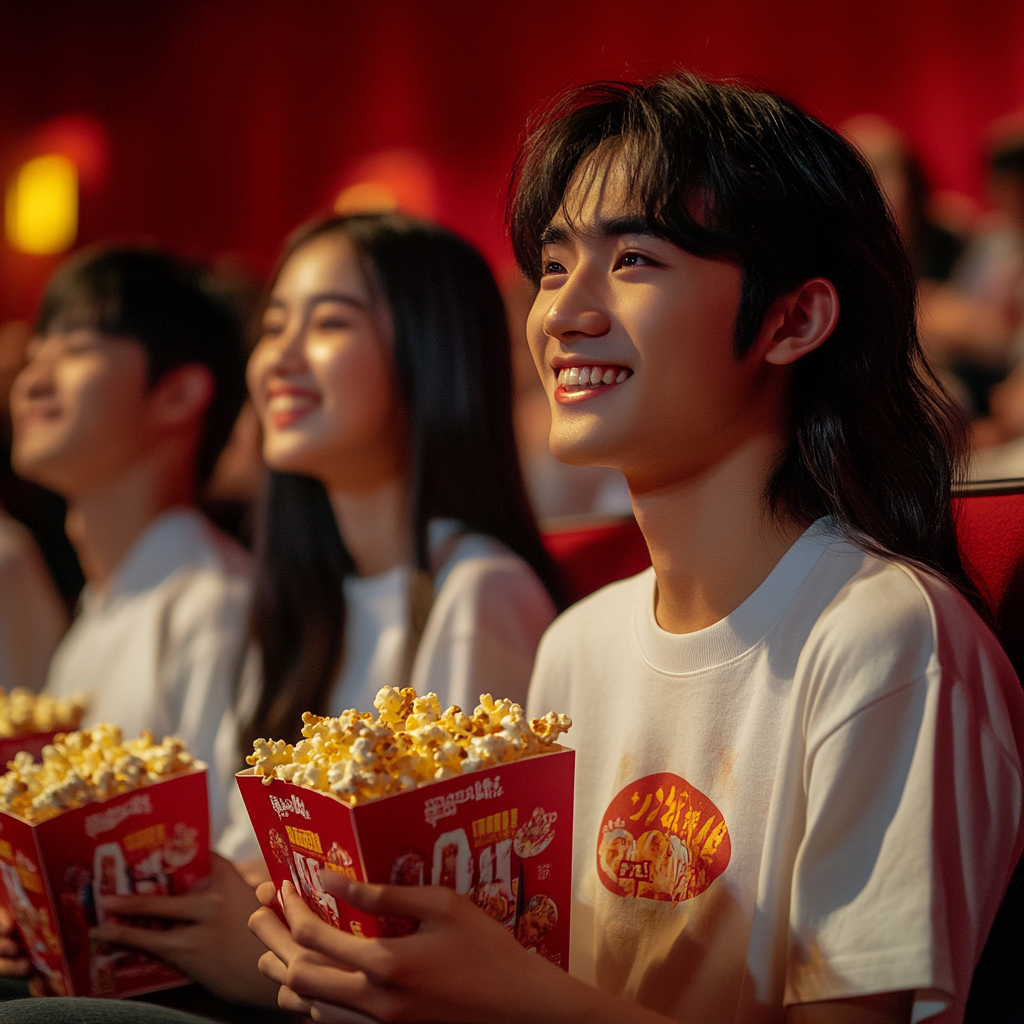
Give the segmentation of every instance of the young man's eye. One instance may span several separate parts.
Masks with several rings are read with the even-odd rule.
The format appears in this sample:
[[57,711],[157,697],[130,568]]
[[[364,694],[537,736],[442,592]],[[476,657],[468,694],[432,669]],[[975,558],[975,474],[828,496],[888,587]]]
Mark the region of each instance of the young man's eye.
[[653,264],[652,260],[642,254],[634,252],[625,252],[619,258],[617,262],[617,268],[628,268],[640,266],[648,266]]
[[554,260],[546,260],[542,262],[541,272],[541,276],[546,276],[565,273],[565,269],[563,265]]

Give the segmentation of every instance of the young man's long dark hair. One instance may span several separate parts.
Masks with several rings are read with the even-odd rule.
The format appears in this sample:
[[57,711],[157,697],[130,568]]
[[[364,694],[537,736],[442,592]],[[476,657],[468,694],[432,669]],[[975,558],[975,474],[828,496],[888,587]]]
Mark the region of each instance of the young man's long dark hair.
[[735,328],[735,354],[748,352],[774,299],[809,278],[821,276],[833,282],[840,299],[839,321],[829,340],[795,364],[791,400],[792,444],[769,480],[768,507],[806,524],[828,514],[845,534],[865,548],[918,563],[947,577],[981,610],[981,601],[961,561],[951,509],[951,482],[966,466],[967,438],[965,424],[925,364],[916,336],[916,280],[892,217],[867,165],[841,136],[789,102],[772,95],[680,73],[643,83],[598,83],[567,92],[531,132],[520,153],[509,192],[509,223],[517,261],[534,282],[540,273],[541,234],[561,206],[573,177],[601,147],[611,147],[623,158],[631,199],[652,233],[695,255],[734,260],[742,270],[743,291]]
[[[427,526],[432,518],[458,519],[468,530],[499,539],[532,567],[560,607],[563,603],[555,568],[540,540],[523,483],[513,434],[510,343],[501,296],[485,261],[472,246],[440,226],[398,215],[361,215],[328,219],[300,229],[288,243],[279,266],[310,241],[335,235],[352,243],[372,293],[390,312],[394,330],[394,372],[409,415],[411,522],[416,567],[428,570]],[[325,712],[342,663],[345,612],[342,581],[355,567],[343,544],[324,485],[309,477],[270,472],[257,519],[251,634],[262,656],[263,684],[259,704],[242,741],[248,751],[255,736],[297,738],[302,711]]]

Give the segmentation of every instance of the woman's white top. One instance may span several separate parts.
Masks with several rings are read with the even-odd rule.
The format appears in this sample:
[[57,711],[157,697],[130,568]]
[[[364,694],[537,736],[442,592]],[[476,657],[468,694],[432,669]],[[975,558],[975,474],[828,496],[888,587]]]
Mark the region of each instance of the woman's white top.
[[[455,704],[471,712],[483,692],[524,704],[536,650],[542,634],[557,614],[551,598],[531,567],[497,540],[471,532],[458,537],[460,525],[452,520],[436,520],[431,522],[428,537],[432,553],[455,545],[435,578],[435,598],[417,651],[409,684],[420,694],[435,691],[443,708]],[[344,582],[346,613],[344,666],[330,698],[329,711],[334,716],[349,708],[372,712],[375,695],[383,685],[400,686],[409,619],[409,567],[401,566],[371,578],[348,577]],[[230,797],[229,824],[217,845],[218,852],[234,861],[259,857],[257,841],[235,786]],[[237,721],[244,722],[251,715],[260,689],[258,656],[249,657],[243,680]],[[234,730],[224,730],[225,739]]]

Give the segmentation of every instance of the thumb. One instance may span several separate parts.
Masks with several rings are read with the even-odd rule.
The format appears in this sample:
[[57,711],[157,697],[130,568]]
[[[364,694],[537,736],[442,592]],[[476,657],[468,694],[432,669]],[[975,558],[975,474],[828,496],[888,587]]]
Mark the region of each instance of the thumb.
[[321,883],[324,890],[339,898],[352,908],[374,915],[393,916],[425,920],[432,917],[444,916],[455,900],[463,900],[453,890],[438,886],[403,886],[374,884],[356,881],[332,872],[321,875]]

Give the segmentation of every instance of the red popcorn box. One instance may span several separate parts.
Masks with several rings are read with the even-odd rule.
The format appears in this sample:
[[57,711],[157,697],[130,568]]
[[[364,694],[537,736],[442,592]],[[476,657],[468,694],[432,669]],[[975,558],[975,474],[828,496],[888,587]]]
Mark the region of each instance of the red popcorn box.
[[312,910],[328,923],[352,933],[372,937],[408,934],[416,925],[404,919],[373,916],[340,903],[322,888],[321,873],[330,870],[360,881],[408,885],[441,884],[462,893],[503,924],[528,948],[568,971],[571,882],[574,751],[555,747],[552,751],[352,806],[331,795],[272,778],[269,786],[250,769],[235,776],[277,890],[290,879]]
[[40,761],[43,747],[52,742],[57,732],[68,732],[68,727],[55,731],[37,733],[21,736],[0,738],[0,773],[6,770],[7,762],[13,759],[17,752],[26,751],[31,754],[35,760]]
[[104,801],[90,803],[34,825],[10,812],[0,811],[0,898],[15,919],[33,967],[53,995],[123,997],[185,984],[189,981],[180,972],[140,951],[112,947],[97,940],[91,930],[105,918],[96,898],[102,895],[185,893],[210,873],[208,802],[204,767],[180,773]]

